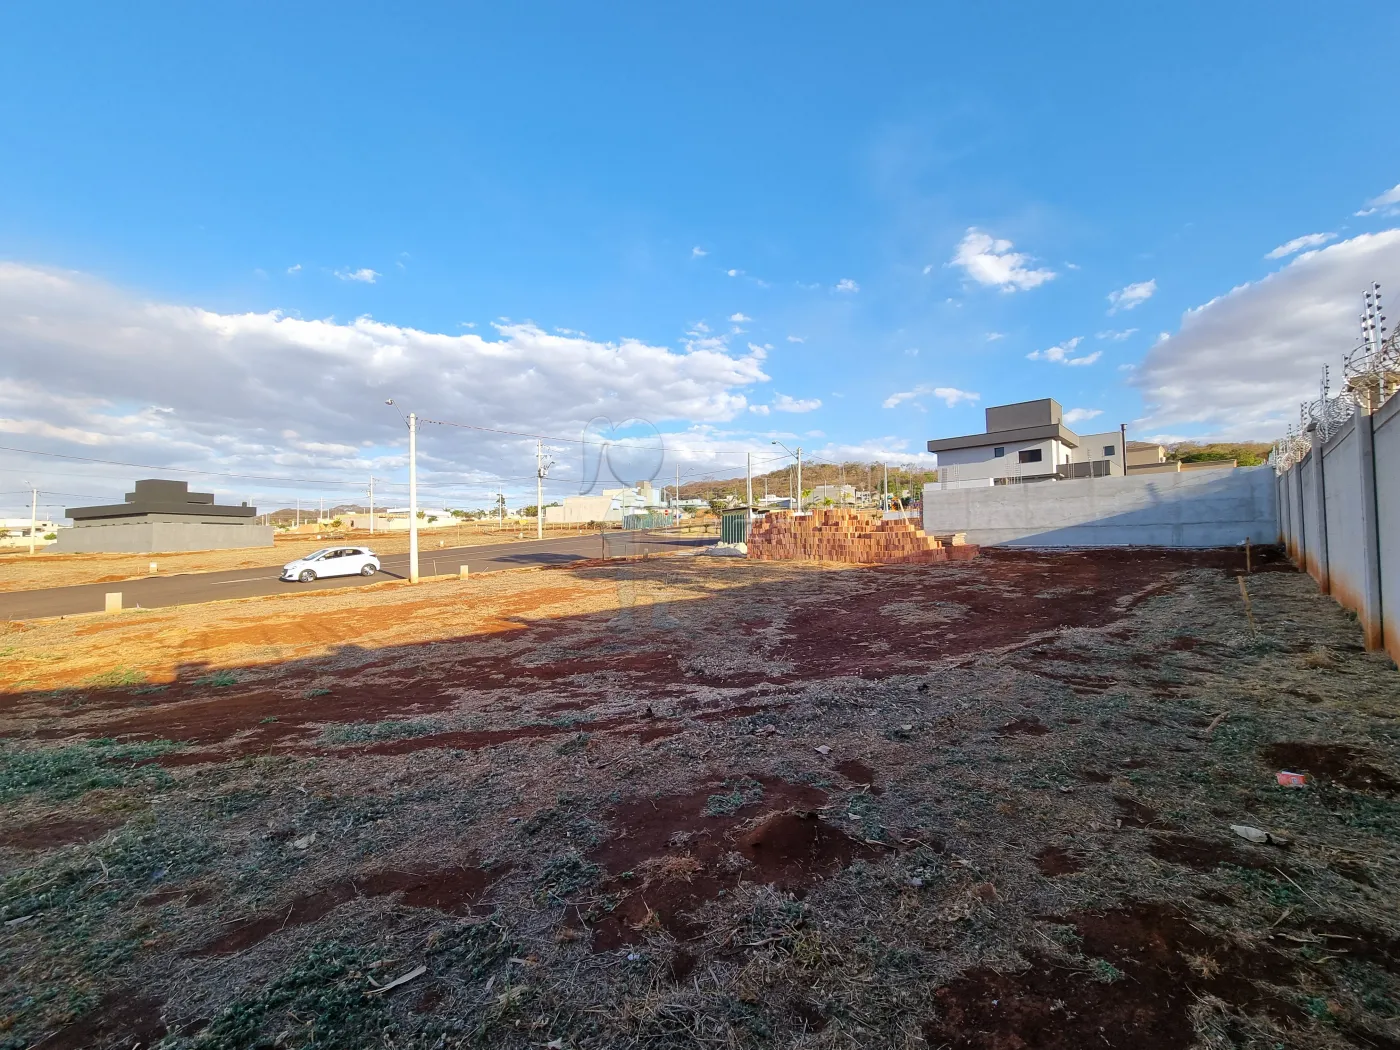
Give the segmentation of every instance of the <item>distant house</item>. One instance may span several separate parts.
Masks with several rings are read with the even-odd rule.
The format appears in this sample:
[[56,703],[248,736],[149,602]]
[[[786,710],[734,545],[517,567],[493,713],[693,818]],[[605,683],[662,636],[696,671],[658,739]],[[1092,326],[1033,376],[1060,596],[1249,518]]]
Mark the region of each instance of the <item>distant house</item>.
[[[31,517],[0,519],[0,547],[9,547],[28,546],[30,542],[31,526]],[[53,541],[45,537],[56,534],[58,526],[54,521],[38,520],[33,529],[35,546],[46,546]]]
[[1232,467],[1233,461],[1186,465],[1167,461],[1165,447],[1152,442],[1125,441],[1121,430],[1079,435],[1063,424],[1061,405],[1049,398],[985,409],[986,430],[982,433],[928,441],[927,450],[938,455],[938,480],[926,486],[924,491],[1167,472],[1203,467]]
[[603,489],[600,493],[564,497],[561,506],[545,507],[545,524],[583,524],[591,522],[622,522],[625,517],[642,516],[659,513],[668,507],[663,494],[653,487],[649,481],[642,481],[629,488]]
[[1063,424],[1061,406],[1051,398],[987,408],[985,412],[986,428],[984,433],[930,440],[926,448],[938,456],[938,481],[926,488],[961,488],[1123,474],[1123,453],[1119,431],[1080,436]]
[[804,502],[815,507],[822,504],[829,498],[833,504],[840,505],[853,504],[856,499],[856,491],[853,485],[845,485],[827,484],[813,487],[810,491],[810,497]]
[[257,510],[246,503],[237,506],[216,504],[214,494],[189,491],[187,482],[156,479],[139,480],[119,504],[67,508],[65,515],[73,520],[74,527],[60,532],[54,548],[64,552],[126,552],[135,553],[245,548],[273,545],[273,529],[256,524]]

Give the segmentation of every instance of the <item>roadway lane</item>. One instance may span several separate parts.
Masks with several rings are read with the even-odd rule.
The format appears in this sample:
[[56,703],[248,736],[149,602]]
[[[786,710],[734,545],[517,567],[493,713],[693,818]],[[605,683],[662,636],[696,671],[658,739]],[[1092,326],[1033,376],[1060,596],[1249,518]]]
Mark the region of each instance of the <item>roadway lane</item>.
[[[279,581],[280,567],[250,568],[216,572],[133,578],[124,581],[28,591],[0,592],[0,619],[13,620],[102,612],[107,592],[121,591],[125,608],[156,608],[227,599],[362,586],[390,579],[407,579],[408,554],[383,555],[381,572],[372,577],[335,577],[304,584]],[[420,574],[456,574],[462,564],[468,565],[472,573],[541,565],[560,564],[601,557],[603,543],[598,535],[441,549],[431,548],[420,550]],[[671,552],[715,543],[712,538],[656,533],[608,533],[608,556]],[[305,554],[319,548],[308,543]]]

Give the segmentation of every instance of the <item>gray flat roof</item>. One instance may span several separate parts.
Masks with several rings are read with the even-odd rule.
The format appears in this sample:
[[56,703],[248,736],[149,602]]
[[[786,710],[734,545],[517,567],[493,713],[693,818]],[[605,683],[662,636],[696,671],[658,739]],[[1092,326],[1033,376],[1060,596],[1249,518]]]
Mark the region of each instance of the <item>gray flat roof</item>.
[[968,435],[950,438],[928,440],[927,450],[932,453],[970,448],[988,447],[1018,442],[1039,441],[1053,438],[1072,448],[1079,447],[1079,437],[1061,424],[1047,424],[1037,426]]

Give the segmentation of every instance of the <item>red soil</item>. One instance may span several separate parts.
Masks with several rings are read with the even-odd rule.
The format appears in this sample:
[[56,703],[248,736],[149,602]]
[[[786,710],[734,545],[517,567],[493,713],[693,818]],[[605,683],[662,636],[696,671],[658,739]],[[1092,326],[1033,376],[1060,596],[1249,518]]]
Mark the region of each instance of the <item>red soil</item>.
[[1324,743],[1281,742],[1266,747],[1263,755],[1265,762],[1275,769],[1306,773],[1325,782],[1329,781],[1354,790],[1388,793],[1400,792],[1400,778],[1373,765],[1376,757],[1359,748]]
[[646,926],[657,925],[683,941],[700,935],[704,928],[696,910],[745,881],[773,885],[799,895],[825,875],[857,859],[879,856],[878,849],[853,839],[822,821],[813,808],[826,799],[819,789],[757,777],[764,793],[727,816],[706,816],[706,808],[712,794],[723,793],[724,785],[710,784],[689,794],[623,803],[611,816],[615,835],[588,855],[611,875],[602,891],[623,896],[610,912],[592,917],[594,951],[605,951],[643,940]]
[[1083,865],[1079,860],[1062,848],[1057,846],[1047,846],[1036,856],[1037,866],[1041,873],[1049,877],[1056,877],[1077,872],[1083,869]]
[[419,873],[391,869],[367,874],[338,882],[311,893],[299,895],[275,913],[253,918],[198,949],[195,955],[208,956],[235,954],[259,943],[283,929],[312,923],[348,901],[358,897],[375,897],[400,893],[403,906],[425,907],[456,914],[467,913],[490,886],[509,870],[508,866],[483,869],[455,866],[444,869]]
[[1111,981],[1085,967],[1076,969],[1044,956],[1028,952],[1029,970],[1006,974],[980,968],[966,974],[936,993],[938,1017],[923,1027],[928,1044],[956,1050],[1079,1050],[1094,1046],[1132,1047],[1136,1050],[1186,1050],[1196,1039],[1188,1011],[1202,994],[1214,995],[1233,1005],[1260,1008],[1282,1019],[1301,1019],[1299,1008],[1254,982],[1287,980],[1293,968],[1284,957],[1268,949],[1247,949],[1201,931],[1186,914],[1161,905],[1143,905],[1127,910],[1070,917],[1083,941],[1081,951],[1087,960],[1105,960],[1124,975]]
[[0,845],[25,849],[41,849],[73,843],[87,842],[100,837],[120,822],[96,818],[77,818],[65,820],[46,820],[20,826],[0,833]]

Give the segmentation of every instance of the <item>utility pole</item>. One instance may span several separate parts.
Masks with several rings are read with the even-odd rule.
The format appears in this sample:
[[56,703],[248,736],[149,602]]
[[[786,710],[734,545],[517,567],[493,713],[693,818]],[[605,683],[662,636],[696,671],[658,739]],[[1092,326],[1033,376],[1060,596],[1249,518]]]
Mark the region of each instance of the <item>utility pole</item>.
[[753,519],[753,510],[752,505],[753,501],[752,468],[752,452],[746,453],[746,491],[747,521],[751,526]]
[[35,552],[35,535],[37,528],[37,487],[32,487],[32,494],[31,517],[31,528],[29,538],[29,554],[32,556]]
[[1128,476],[1128,461],[1126,443],[1126,422],[1120,425],[1120,436],[1122,452],[1122,468],[1124,477]]
[[411,412],[408,417],[409,441],[409,499],[410,505],[409,534],[409,571],[410,583],[419,583],[417,479],[416,466],[416,445],[417,423],[416,413]]
[[544,468],[542,454],[542,440],[537,437],[537,499],[536,508],[537,530],[537,539],[543,539],[543,514],[542,491],[542,482],[544,475]]
[[506,503],[503,491],[503,485],[498,486],[498,504],[499,512],[500,530],[504,531],[504,520]]
[[324,521],[324,496],[322,496],[319,501],[318,520],[317,524],[319,529]]
[[883,476],[882,487],[881,506],[882,512],[889,510],[888,470],[887,463],[882,463],[882,472]]
[[796,447],[797,504],[797,511],[801,514],[802,508],[802,449],[800,445]]
[[369,500],[370,533],[373,535],[375,531],[374,510],[374,479],[371,474],[369,481],[369,488],[368,492]]
[[297,496],[296,501],[295,522],[298,529],[300,525],[300,500]]

